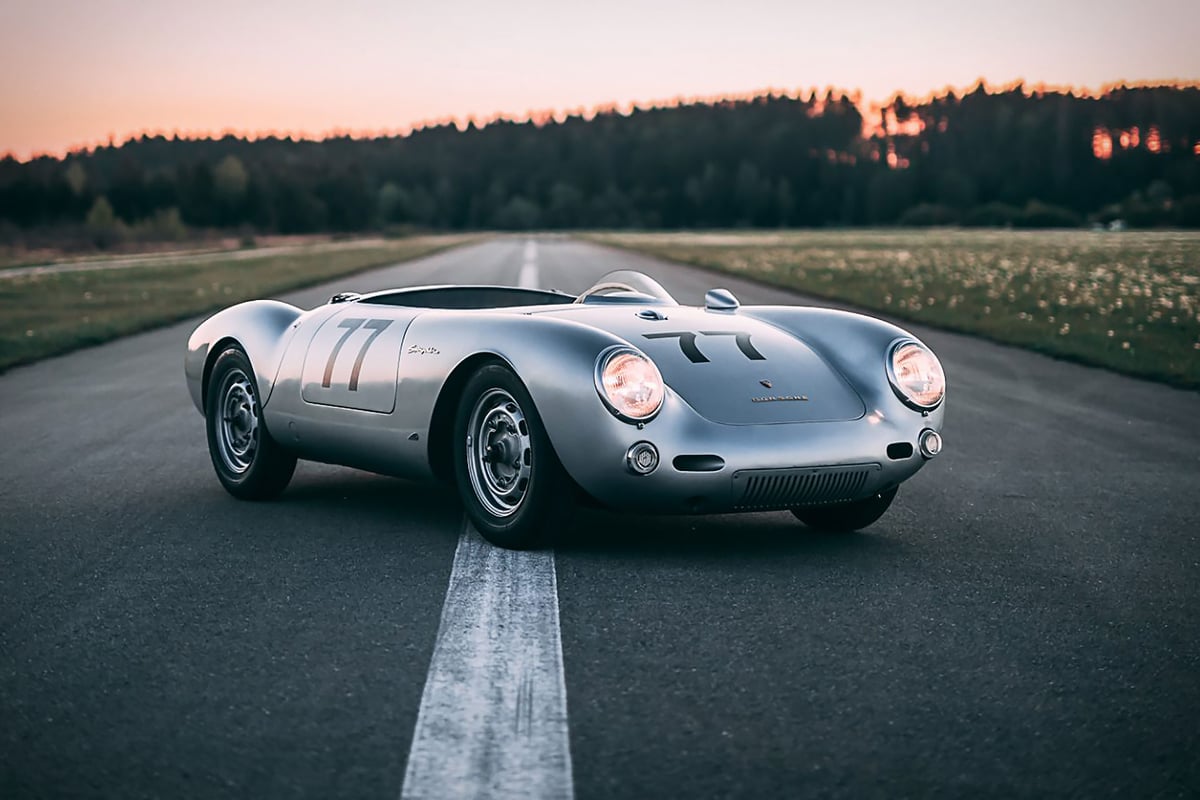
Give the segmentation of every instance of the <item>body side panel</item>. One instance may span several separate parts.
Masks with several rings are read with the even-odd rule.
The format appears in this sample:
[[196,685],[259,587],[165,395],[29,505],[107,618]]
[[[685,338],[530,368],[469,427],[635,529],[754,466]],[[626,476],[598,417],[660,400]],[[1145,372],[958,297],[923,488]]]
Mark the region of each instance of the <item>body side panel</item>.
[[306,458],[414,478],[431,478],[428,448],[432,414],[450,374],[466,360],[486,353],[510,365],[529,389],[557,451],[564,429],[570,429],[577,417],[601,415],[611,418],[596,394],[592,377],[596,353],[620,340],[607,333],[573,322],[519,313],[468,311],[419,310],[408,325],[400,352],[395,407],[388,413],[304,402],[302,394],[304,363],[309,337],[299,337],[288,350],[273,395],[263,410],[277,438]]

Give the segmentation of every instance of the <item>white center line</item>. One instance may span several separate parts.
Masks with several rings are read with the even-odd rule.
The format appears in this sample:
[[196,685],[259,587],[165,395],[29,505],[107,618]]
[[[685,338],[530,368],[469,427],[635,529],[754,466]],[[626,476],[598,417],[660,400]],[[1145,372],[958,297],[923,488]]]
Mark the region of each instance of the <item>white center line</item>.
[[554,556],[553,551],[513,552],[487,544],[465,520],[454,560],[437,639],[421,703],[403,785],[401,798],[573,798],[573,786]]
[[539,278],[537,260],[537,247],[536,240],[527,240],[524,251],[524,261],[518,276],[518,286],[524,288],[538,288]]

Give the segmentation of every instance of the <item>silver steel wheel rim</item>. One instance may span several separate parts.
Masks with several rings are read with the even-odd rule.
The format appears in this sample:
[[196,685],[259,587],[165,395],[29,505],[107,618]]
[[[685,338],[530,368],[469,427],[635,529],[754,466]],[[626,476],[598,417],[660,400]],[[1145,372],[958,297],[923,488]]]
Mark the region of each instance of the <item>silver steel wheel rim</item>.
[[466,455],[469,475],[473,492],[486,511],[496,517],[508,517],[517,511],[527,495],[532,471],[532,451],[529,425],[520,407],[512,396],[501,388],[491,388],[476,401],[467,426]]
[[251,467],[258,446],[259,434],[257,403],[252,382],[241,369],[233,369],[224,377],[219,397],[218,416],[216,423],[216,436],[218,453],[225,468],[235,474],[243,474]]

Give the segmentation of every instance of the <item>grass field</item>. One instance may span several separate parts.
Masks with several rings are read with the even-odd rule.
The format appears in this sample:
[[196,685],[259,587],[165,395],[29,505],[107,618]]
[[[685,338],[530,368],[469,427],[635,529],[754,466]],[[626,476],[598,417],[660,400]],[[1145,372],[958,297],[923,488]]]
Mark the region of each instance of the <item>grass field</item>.
[[1050,232],[847,230],[800,232],[596,234],[590,239],[674,260],[741,275],[883,312],[890,316],[964,332],[1186,388],[1200,388],[1200,233],[1054,231]]
[[147,262],[127,267],[0,277],[0,370],[207,312],[248,299],[259,298],[372,268],[409,259],[470,241],[469,236],[429,236],[364,243],[359,241],[294,248],[285,253],[242,251],[226,254],[207,254]]

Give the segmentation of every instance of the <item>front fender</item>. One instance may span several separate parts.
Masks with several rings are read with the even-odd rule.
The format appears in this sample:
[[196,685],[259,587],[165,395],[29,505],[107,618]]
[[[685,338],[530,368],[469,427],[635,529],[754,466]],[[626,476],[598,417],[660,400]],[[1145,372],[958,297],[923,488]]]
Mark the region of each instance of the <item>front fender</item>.
[[594,381],[595,360],[600,352],[613,344],[630,344],[617,335],[578,322],[537,315],[483,314],[474,311],[469,321],[461,315],[425,314],[414,320],[407,333],[401,361],[399,394],[405,399],[395,410],[399,429],[429,432],[429,460],[436,463],[438,450],[450,444],[445,438],[448,419],[430,420],[430,409],[444,410],[451,418],[460,400],[456,393],[464,382],[462,372],[483,357],[497,359],[509,365],[529,391],[560,461],[572,477],[585,470],[592,451],[588,444],[612,427],[635,430],[634,426],[617,421],[600,400]]
[[239,304],[218,312],[199,325],[189,338],[185,360],[184,369],[190,395],[197,409],[204,414],[204,383],[213,349],[222,342],[234,341],[245,351],[253,366],[260,395],[260,402],[265,404],[271,393],[280,362],[287,343],[295,329],[295,323],[304,312],[298,308],[282,302],[270,300],[257,300]]

